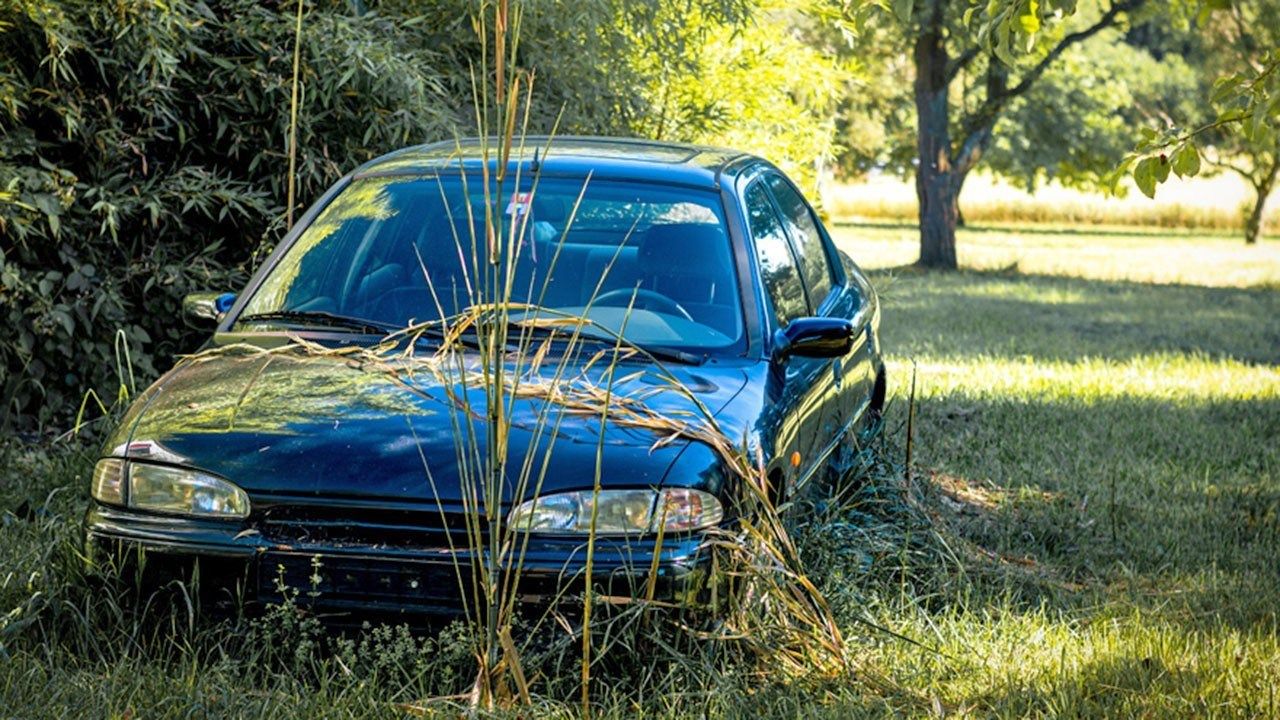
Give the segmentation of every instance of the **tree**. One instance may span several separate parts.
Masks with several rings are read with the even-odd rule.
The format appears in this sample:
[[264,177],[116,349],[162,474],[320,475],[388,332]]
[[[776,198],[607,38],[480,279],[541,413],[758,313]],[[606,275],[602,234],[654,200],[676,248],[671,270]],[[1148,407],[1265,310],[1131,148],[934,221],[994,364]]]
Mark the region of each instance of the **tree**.
[[[1096,17],[1070,30],[1060,18],[1076,16],[1076,0],[993,0],[981,15],[978,6],[947,0],[893,0],[893,16],[912,50],[914,108],[916,119],[916,180],[920,225],[920,265],[948,269],[957,268],[955,242],[959,193],[970,172],[980,163],[992,143],[997,123],[1013,102],[1027,94],[1068,49],[1125,20],[1129,14],[1146,4],[1146,0],[1103,0]],[[957,108],[953,103],[958,77],[976,64],[986,67],[982,83],[982,101],[969,108]],[[865,0],[851,8],[854,25],[862,29],[885,2]]]
[[818,167],[834,159],[836,143],[834,115],[844,84],[853,74],[847,62],[807,41],[813,8],[785,0],[751,0],[749,17],[733,24],[706,17],[695,8],[681,7],[672,19],[686,36],[681,52],[647,52],[635,57],[636,75],[651,79],[640,91],[649,109],[631,129],[643,137],[720,145],[766,155],[800,183],[812,189]]
[[1213,165],[1235,172],[1251,186],[1255,195],[1245,211],[1244,231],[1246,244],[1255,244],[1261,234],[1267,201],[1275,187],[1280,166],[1280,136],[1273,128],[1250,136],[1230,135],[1231,143],[1222,143],[1219,149],[1224,151],[1226,158],[1210,161]]
[[[1029,191],[1048,181],[1084,190],[1106,190],[1111,171],[1133,147],[1133,128],[1195,114],[1208,86],[1202,86],[1203,74],[1178,52],[1166,52],[1174,41],[1149,42],[1155,19],[1128,29],[1110,28],[1070,47],[1026,93],[1010,102],[997,121],[979,167]],[[854,50],[862,71],[854,75],[839,116],[843,151],[839,159],[841,171],[854,175],[874,170],[910,177],[916,169],[914,108],[911,97],[897,89],[910,85],[913,69],[892,49],[899,44],[885,28],[865,28]],[[962,136],[964,119],[986,102],[987,63],[1000,60],[979,57],[958,73],[951,89],[952,115],[950,135]],[[1072,21],[1079,26],[1097,19],[1096,11],[1087,14]],[[961,198],[956,194],[958,225],[963,225]]]
[[[1277,181],[1277,156],[1280,152],[1280,9],[1271,0],[1206,0],[1197,3],[1181,0],[1169,3],[1168,16],[1176,25],[1186,28],[1193,16],[1205,47],[1206,71],[1215,76],[1209,98],[1217,116],[1204,123],[1194,114],[1187,114],[1158,128],[1144,127],[1142,139],[1114,170],[1109,180],[1113,187],[1128,174],[1145,195],[1154,197],[1158,185],[1173,175],[1188,177],[1198,175],[1206,165],[1212,170],[1230,170],[1238,173],[1254,188],[1255,198],[1245,217],[1246,242],[1254,243],[1260,233],[1266,202]],[[1201,145],[1211,151],[1202,156]]]

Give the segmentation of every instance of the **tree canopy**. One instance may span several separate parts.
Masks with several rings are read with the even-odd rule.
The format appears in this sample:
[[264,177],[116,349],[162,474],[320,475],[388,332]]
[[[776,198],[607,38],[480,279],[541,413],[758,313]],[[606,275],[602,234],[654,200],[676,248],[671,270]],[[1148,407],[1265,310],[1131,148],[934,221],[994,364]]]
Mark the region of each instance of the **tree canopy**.
[[[913,165],[919,202],[921,265],[945,268],[956,268],[955,239],[959,193],[969,173],[987,157],[997,133],[1012,138],[1004,147],[1035,151],[1043,145],[1034,141],[1035,122],[1048,116],[1042,100],[1030,96],[1083,46],[1109,31],[1157,16],[1179,25],[1210,26],[1234,15],[1242,17],[1245,26],[1267,23],[1270,4],[1228,0],[1178,0],[1155,4],[1142,0],[991,0],[985,4],[924,0],[853,0],[844,6],[853,33],[868,40],[866,53],[874,57],[886,41],[900,53],[910,49],[915,125],[910,130],[915,141]],[[1215,82],[1211,100],[1223,109],[1211,124],[1190,129],[1166,113],[1163,129],[1148,129],[1140,145],[1101,178],[1097,156],[1056,163],[1058,169],[1080,171],[1083,177],[1106,181],[1111,187],[1127,172],[1148,196],[1171,173],[1194,176],[1202,166],[1197,142],[1216,129],[1242,133],[1250,142],[1267,141],[1280,112],[1276,87],[1280,53],[1272,44],[1240,42],[1236,47],[1246,55]],[[1098,129],[1101,125],[1078,122],[1089,118],[1088,102],[1070,102],[1068,116],[1056,115],[1061,133]],[[1048,160],[1031,151],[1006,155],[1006,159],[1049,170]],[[1015,125],[1013,114],[1026,102],[1039,110]],[[981,81],[968,86],[963,78],[976,70]],[[1162,93],[1158,83],[1146,82],[1146,92]],[[1130,110],[1141,111],[1145,104],[1135,97]],[[1080,146],[1059,141],[1059,145],[1078,151]],[[1078,137],[1079,142],[1092,142],[1100,138]]]

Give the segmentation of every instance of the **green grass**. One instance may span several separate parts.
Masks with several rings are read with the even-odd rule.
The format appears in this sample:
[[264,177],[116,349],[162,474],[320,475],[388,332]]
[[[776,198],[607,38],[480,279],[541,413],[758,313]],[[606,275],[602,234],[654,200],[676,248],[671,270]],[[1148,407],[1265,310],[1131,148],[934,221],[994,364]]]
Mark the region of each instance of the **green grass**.
[[[979,270],[1008,270],[1031,275],[1048,275],[1103,280],[1124,280],[1152,284],[1180,284],[1217,287],[1280,287],[1280,242],[1266,241],[1248,247],[1238,237],[1175,234],[1152,229],[1098,230],[1091,228],[1071,229],[1028,226],[1006,226],[995,228],[963,228],[958,231],[957,254],[962,267]],[[865,224],[836,226],[833,230],[842,247],[866,268],[886,268],[913,263],[918,257],[918,233],[912,225]]]
[[899,679],[953,709],[998,716],[1280,716],[1274,681],[1280,673],[1276,591],[1280,588],[1280,364],[1280,258],[1273,250],[1211,240],[964,232],[959,241],[962,261],[996,268],[1013,262],[1042,274],[971,270],[946,276],[891,269],[912,259],[897,231],[841,228],[841,246],[874,267],[885,298],[884,333],[899,411],[913,365],[918,373],[916,451],[941,521],[968,550],[966,593],[925,607],[917,598],[886,602],[876,617],[898,630],[943,650],[954,661],[895,642],[882,643],[879,658]]
[[[1280,257],[1271,243],[1248,249],[1235,240],[1005,231],[961,233],[962,273],[934,274],[909,269],[915,246],[910,230],[838,228],[839,244],[872,270],[884,299],[883,344],[890,356],[892,398],[884,455],[899,462],[905,451],[906,394],[916,368],[915,479],[870,487],[888,509],[824,515],[801,536],[807,557],[863,667],[872,667],[902,688],[874,694],[855,684],[783,686],[765,677],[692,677],[636,698],[601,696],[604,716],[832,717],[943,712],[971,717],[1280,717],[1280,626]],[[0,613],[21,606],[42,592],[48,603],[30,628],[0,621],[0,717],[125,716],[402,717],[396,704],[459,688],[457,645],[387,635],[335,651],[318,649],[308,631],[283,618],[251,627],[238,639],[224,629],[145,624],[114,607],[70,568],[88,461],[77,452],[9,449],[0,472],[0,590]],[[572,692],[534,713],[574,717]],[[866,623],[915,639],[914,645]]]

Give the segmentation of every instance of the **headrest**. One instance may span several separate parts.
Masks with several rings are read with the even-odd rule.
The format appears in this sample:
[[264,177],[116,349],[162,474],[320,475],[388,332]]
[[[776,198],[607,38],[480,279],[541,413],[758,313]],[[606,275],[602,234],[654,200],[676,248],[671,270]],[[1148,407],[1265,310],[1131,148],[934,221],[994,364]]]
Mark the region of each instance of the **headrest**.
[[671,275],[722,276],[729,272],[729,247],[727,237],[719,225],[700,223],[672,223],[651,226],[642,237],[638,253],[638,262],[642,273],[646,275]]
[[566,222],[569,209],[564,197],[535,193],[532,204],[533,220],[550,223],[555,226],[560,227]]

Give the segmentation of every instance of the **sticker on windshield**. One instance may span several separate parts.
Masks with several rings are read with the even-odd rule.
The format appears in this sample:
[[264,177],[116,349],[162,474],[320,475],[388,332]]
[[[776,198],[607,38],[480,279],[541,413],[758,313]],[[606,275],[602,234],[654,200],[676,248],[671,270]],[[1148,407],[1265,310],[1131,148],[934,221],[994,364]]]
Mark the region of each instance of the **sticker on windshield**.
[[533,196],[533,192],[524,192],[522,193],[515,193],[512,197],[506,211],[509,216],[518,217],[524,216],[528,213],[532,203]]

